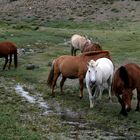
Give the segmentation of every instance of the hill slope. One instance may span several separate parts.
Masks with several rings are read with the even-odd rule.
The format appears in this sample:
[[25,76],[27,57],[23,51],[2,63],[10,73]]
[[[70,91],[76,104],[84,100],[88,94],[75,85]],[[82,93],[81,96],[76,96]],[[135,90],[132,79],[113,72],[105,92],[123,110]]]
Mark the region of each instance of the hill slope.
[[140,1],[122,0],[123,1],[117,0],[101,0],[103,1],[95,0],[44,0],[13,0],[11,3],[10,0],[0,0],[0,20],[17,21],[33,21],[33,20],[37,21],[42,22],[50,20],[63,20],[68,21],[66,20],[77,21],[103,21],[113,19],[118,19],[116,20],[125,19],[135,21],[139,21],[140,19]]

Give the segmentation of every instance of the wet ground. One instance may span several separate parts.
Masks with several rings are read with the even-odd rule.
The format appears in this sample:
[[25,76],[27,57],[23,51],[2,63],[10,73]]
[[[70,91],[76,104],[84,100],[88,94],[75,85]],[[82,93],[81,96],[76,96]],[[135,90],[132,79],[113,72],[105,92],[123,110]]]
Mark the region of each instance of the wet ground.
[[[55,117],[61,122],[56,123],[60,123],[60,127],[68,127],[68,129],[65,133],[61,132],[61,134],[59,131],[59,138],[57,139],[74,140],[100,140],[132,140],[138,140],[140,139],[140,135],[139,120],[134,119],[130,117],[131,118],[125,118],[121,116],[118,115],[118,114],[114,116],[114,121],[107,119],[103,121],[103,117],[106,118],[107,116],[106,112],[101,110],[97,110],[100,112],[96,112],[86,111],[85,108],[78,111],[75,110],[70,107],[66,107],[62,105],[63,104],[59,102],[58,98],[51,98],[51,102],[48,102],[46,98],[44,98],[42,93],[36,91],[34,85],[27,85],[19,83],[15,83],[17,82],[13,80],[8,80],[2,77],[0,79],[0,87],[4,87],[6,91],[11,92],[11,93],[15,91],[15,93],[21,97],[21,100],[24,100],[29,103],[30,106],[34,106],[40,108],[38,109],[42,110],[40,115],[39,113],[39,117],[51,118]],[[51,140],[56,139],[58,133],[53,132],[49,137]],[[46,127],[48,123],[43,123],[42,127]],[[28,118],[26,113],[26,116],[22,115],[20,116],[24,116],[23,120]],[[100,117],[98,118],[95,117],[95,121],[94,116]],[[116,124],[120,122],[120,125]],[[140,115],[138,114],[134,113],[136,114],[134,115]],[[90,117],[85,117],[89,115]],[[93,116],[93,117],[92,119],[91,116]]]
[[[42,115],[51,116],[58,116],[62,119],[61,120],[62,125],[67,126],[68,126],[71,128],[68,134],[67,139],[76,140],[84,140],[86,139],[91,140],[95,139],[110,140],[125,139],[131,139],[129,140],[135,139],[139,139],[140,137],[133,135],[117,133],[114,133],[112,130],[105,126],[105,124],[96,123],[95,121],[91,120],[91,122],[84,119],[81,117],[86,115],[84,111],[79,112],[75,112],[67,108],[64,108],[60,106],[59,102],[54,99],[53,100],[53,105],[50,107],[46,100],[43,99],[41,94],[37,94],[34,96],[29,93],[29,92],[24,90],[23,85],[19,84],[15,85],[15,92],[24,98],[29,102],[32,104],[35,104],[39,106],[43,111]],[[63,136],[62,137],[63,139]]]

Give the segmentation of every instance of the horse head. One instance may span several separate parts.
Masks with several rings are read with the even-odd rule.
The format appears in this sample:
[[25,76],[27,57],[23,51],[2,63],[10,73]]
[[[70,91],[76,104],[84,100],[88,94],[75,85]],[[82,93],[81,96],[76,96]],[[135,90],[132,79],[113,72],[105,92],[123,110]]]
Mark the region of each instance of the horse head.
[[131,89],[123,89],[122,92],[122,97],[121,98],[124,104],[125,108],[125,109],[128,113],[131,109],[131,102],[133,94]]
[[88,62],[88,70],[87,71],[89,76],[90,82],[92,85],[95,84],[96,80],[96,74],[95,76],[96,72],[96,68],[95,70],[96,64],[97,63],[93,60],[90,60],[90,62]]

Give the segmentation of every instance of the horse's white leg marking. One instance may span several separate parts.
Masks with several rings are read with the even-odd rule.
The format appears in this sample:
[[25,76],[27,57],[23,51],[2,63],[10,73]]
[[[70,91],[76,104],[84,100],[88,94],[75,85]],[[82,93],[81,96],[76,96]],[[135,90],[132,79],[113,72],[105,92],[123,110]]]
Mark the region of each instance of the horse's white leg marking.
[[112,102],[111,93],[111,85],[109,85],[108,89],[109,97],[109,101]]

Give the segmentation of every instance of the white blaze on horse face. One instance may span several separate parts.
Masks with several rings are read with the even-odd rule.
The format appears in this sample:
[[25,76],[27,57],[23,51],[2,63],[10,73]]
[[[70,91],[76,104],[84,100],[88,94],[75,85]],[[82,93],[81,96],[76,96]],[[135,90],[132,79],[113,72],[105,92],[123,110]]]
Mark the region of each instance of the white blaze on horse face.
[[96,80],[95,73],[96,73],[94,68],[90,68],[88,69],[90,81],[93,85],[94,84]]
[[89,62],[88,69],[89,78],[92,85],[93,84],[94,84],[96,80],[96,75],[95,62],[96,61],[92,60]]

